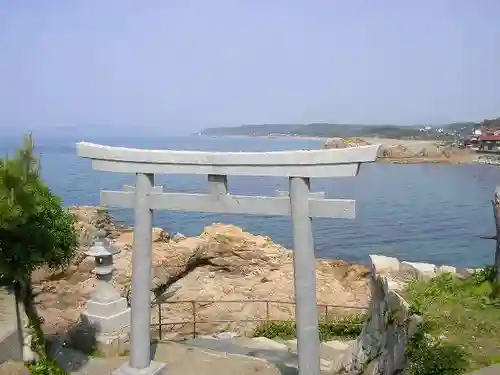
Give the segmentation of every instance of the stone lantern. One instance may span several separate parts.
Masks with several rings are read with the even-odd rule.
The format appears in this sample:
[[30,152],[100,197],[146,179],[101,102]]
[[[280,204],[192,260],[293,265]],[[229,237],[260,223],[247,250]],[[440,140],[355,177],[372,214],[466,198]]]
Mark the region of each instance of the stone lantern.
[[97,284],[94,292],[90,300],[87,305],[87,309],[81,315],[82,321],[88,333],[90,329],[93,337],[93,346],[100,350],[103,354],[110,355],[115,355],[126,350],[125,344],[128,340],[130,323],[130,309],[128,306],[126,298],[121,297],[117,290],[114,288],[111,282],[113,269],[113,256],[121,251],[117,248],[108,242],[104,229],[97,232],[96,238],[94,243],[85,254],[95,258],[95,271],[97,280]]

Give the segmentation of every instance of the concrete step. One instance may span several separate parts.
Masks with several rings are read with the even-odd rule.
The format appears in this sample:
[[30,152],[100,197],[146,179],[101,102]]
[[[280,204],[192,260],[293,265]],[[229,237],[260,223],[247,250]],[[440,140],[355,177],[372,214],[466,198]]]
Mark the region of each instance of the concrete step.
[[183,344],[187,346],[207,349],[211,351],[261,359],[273,364],[280,370],[280,374],[285,375],[297,375],[297,359],[295,354],[289,352],[287,346],[281,345],[278,350],[276,343],[271,344],[266,342],[242,337],[237,337],[230,339],[219,339],[207,337],[197,337],[199,338],[184,341]]
[[[250,338],[242,337],[234,337],[227,339],[220,339],[206,336],[184,341],[184,345],[206,348],[215,351],[237,354],[252,357],[260,358],[272,363],[278,367],[282,374],[292,375],[298,373],[298,361],[296,349],[296,340],[290,340],[290,342],[281,342],[263,337]],[[340,349],[348,348],[346,343],[341,348],[339,343],[337,351],[328,345],[322,345],[321,366],[321,370],[324,374],[330,372],[335,361],[339,360],[343,353]],[[293,342],[295,342],[295,350],[293,347]]]
[[[324,371],[331,372],[333,368],[337,368],[341,360],[347,352],[350,347],[355,340],[345,341],[332,340],[334,341],[322,342],[320,345],[320,354],[322,365],[325,369]],[[297,339],[289,340],[283,342],[289,349],[293,353],[297,353]]]
[[[346,353],[350,346],[354,341],[344,341],[332,340],[334,341],[322,342],[320,345],[320,354],[321,358],[331,361],[335,360],[342,356]],[[297,339],[287,340],[283,344],[287,346],[292,353],[297,353]]]
[[[198,338],[185,341],[181,344],[172,342],[159,343],[152,346],[152,359],[169,364],[169,375],[181,374],[186,375],[227,375],[232,374],[229,370],[239,374],[254,374],[249,369],[260,368],[263,374],[298,375],[298,360],[296,352],[297,345],[295,340],[280,342],[262,337],[253,338],[235,337],[224,339],[219,339],[211,337],[198,337]],[[60,348],[57,360],[64,369],[74,375],[99,375],[110,374],[121,365],[127,361],[128,357],[119,357],[103,359],[90,357],[80,352],[65,348]],[[321,371],[325,374],[329,373],[348,348],[350,342],[332,341],[321,344]]]

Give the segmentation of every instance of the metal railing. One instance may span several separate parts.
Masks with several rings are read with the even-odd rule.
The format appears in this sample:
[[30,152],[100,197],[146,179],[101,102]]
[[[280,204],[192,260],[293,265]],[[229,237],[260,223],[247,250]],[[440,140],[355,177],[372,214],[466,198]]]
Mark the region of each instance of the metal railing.
[[[197,332],[197,325],[205,323],[264,323],[266,326],[273,322],[277,322],[294,321],[294,319],[271,319],[270,314],[270,304],[285,305],[290,305],[295,306],[296,302],[273,300],[179,300],[175,301],[164,301],[157,303],[158,323],[151,323],[151,327],[157,327],[159,340],[163,339],[162,327],[191,324],[193,328],[191,337],[196,338]],[[250,304],[265,304],[265,318],[241,319],[197,319],[197,306],[201,304],[231,304],[229,303]],[[192,319],[172,322],[162,322],[162,305],[177,305],[179,304],[191,304],[191,315]],[[317,304],[318,309],[324,311],[318,315],[327,322],[332,309],[349,309],[363,311],[368,311],[368,306],[345,305],[323,304]]]

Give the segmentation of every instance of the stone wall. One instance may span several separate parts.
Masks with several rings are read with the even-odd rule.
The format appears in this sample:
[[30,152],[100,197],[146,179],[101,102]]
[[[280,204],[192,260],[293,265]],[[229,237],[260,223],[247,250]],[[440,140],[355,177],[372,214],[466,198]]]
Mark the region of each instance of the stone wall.
[[369,375],[394,375],[404,373],[407,364],[405,354],[406,347],[409,339],[416,331],[421,321],[421,317],[410,313],[408,304],[402,296],[402,292],[410,280],[418,279],[423,280],[432,278],[441,273],[447,272],[460,274],[465,276],[473,273],[475,269],[458,269],[448,266],[437,266],[433,264],[423,263],[401,262],[395,258],[377,255],[371,255],[372,289],[372,299],[370,304],[369,315],[361,334],[338,364],[332,373],[350,375],[358,374]]

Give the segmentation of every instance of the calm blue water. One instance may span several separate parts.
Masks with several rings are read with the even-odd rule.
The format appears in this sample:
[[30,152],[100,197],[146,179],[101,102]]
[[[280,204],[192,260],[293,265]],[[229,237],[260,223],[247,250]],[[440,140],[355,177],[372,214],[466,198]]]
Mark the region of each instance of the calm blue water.
[[[500,184],[500,169],[483,165],[404,165],[370,164],[362,167],[358,177],[313,180],[312,185],[314,191],[325,191],[330,198],[349,198],[357,200],[357,216],[356,220],[320,219],[314,221],[316,253],[318,257],[343,259],[347,261],[365,263],[369,253],[392,255],[406,260],[421,261],[460,266],[478,267],[492,262],[495,241],[480,239],[480,235],[493,233],[494,226],[490,201],[495,185]],[[90,161],[77,158],[73,139],[38,139],[37,143],[42,162],[42,174],[54,192],[62,196],[66,205],[98,205],[99,189],[120,189],[123,184],[133,184],[133,176],[92,171]],[[235,224],[251,232],[270,236],[277,242],[291,248],[291,224],[289,218],[168,212],[156,212],[154,224],[170,231],[193,235],[199,234],[205,226],[218,221]],[[282,140],[211,138],[207,137],[115,139],[85,139],[98,143],[125,146],[195,150],[240,151],[260,151],[294,149],[319,148],[321,142],[306,140]],[[237,194],[274,195],[277,189],[288,189],[286,178],[229,177],[229,190]],[[164,184],[166,190],[181,192],[204,192],[205,176],[185,176],[169,175],[157,177],[157,184]],[[111,211],[120,220],[132,225],[132,213],[127,210]],[[12,149],[15,144],[5,138],[0,144],[0,150]]]

